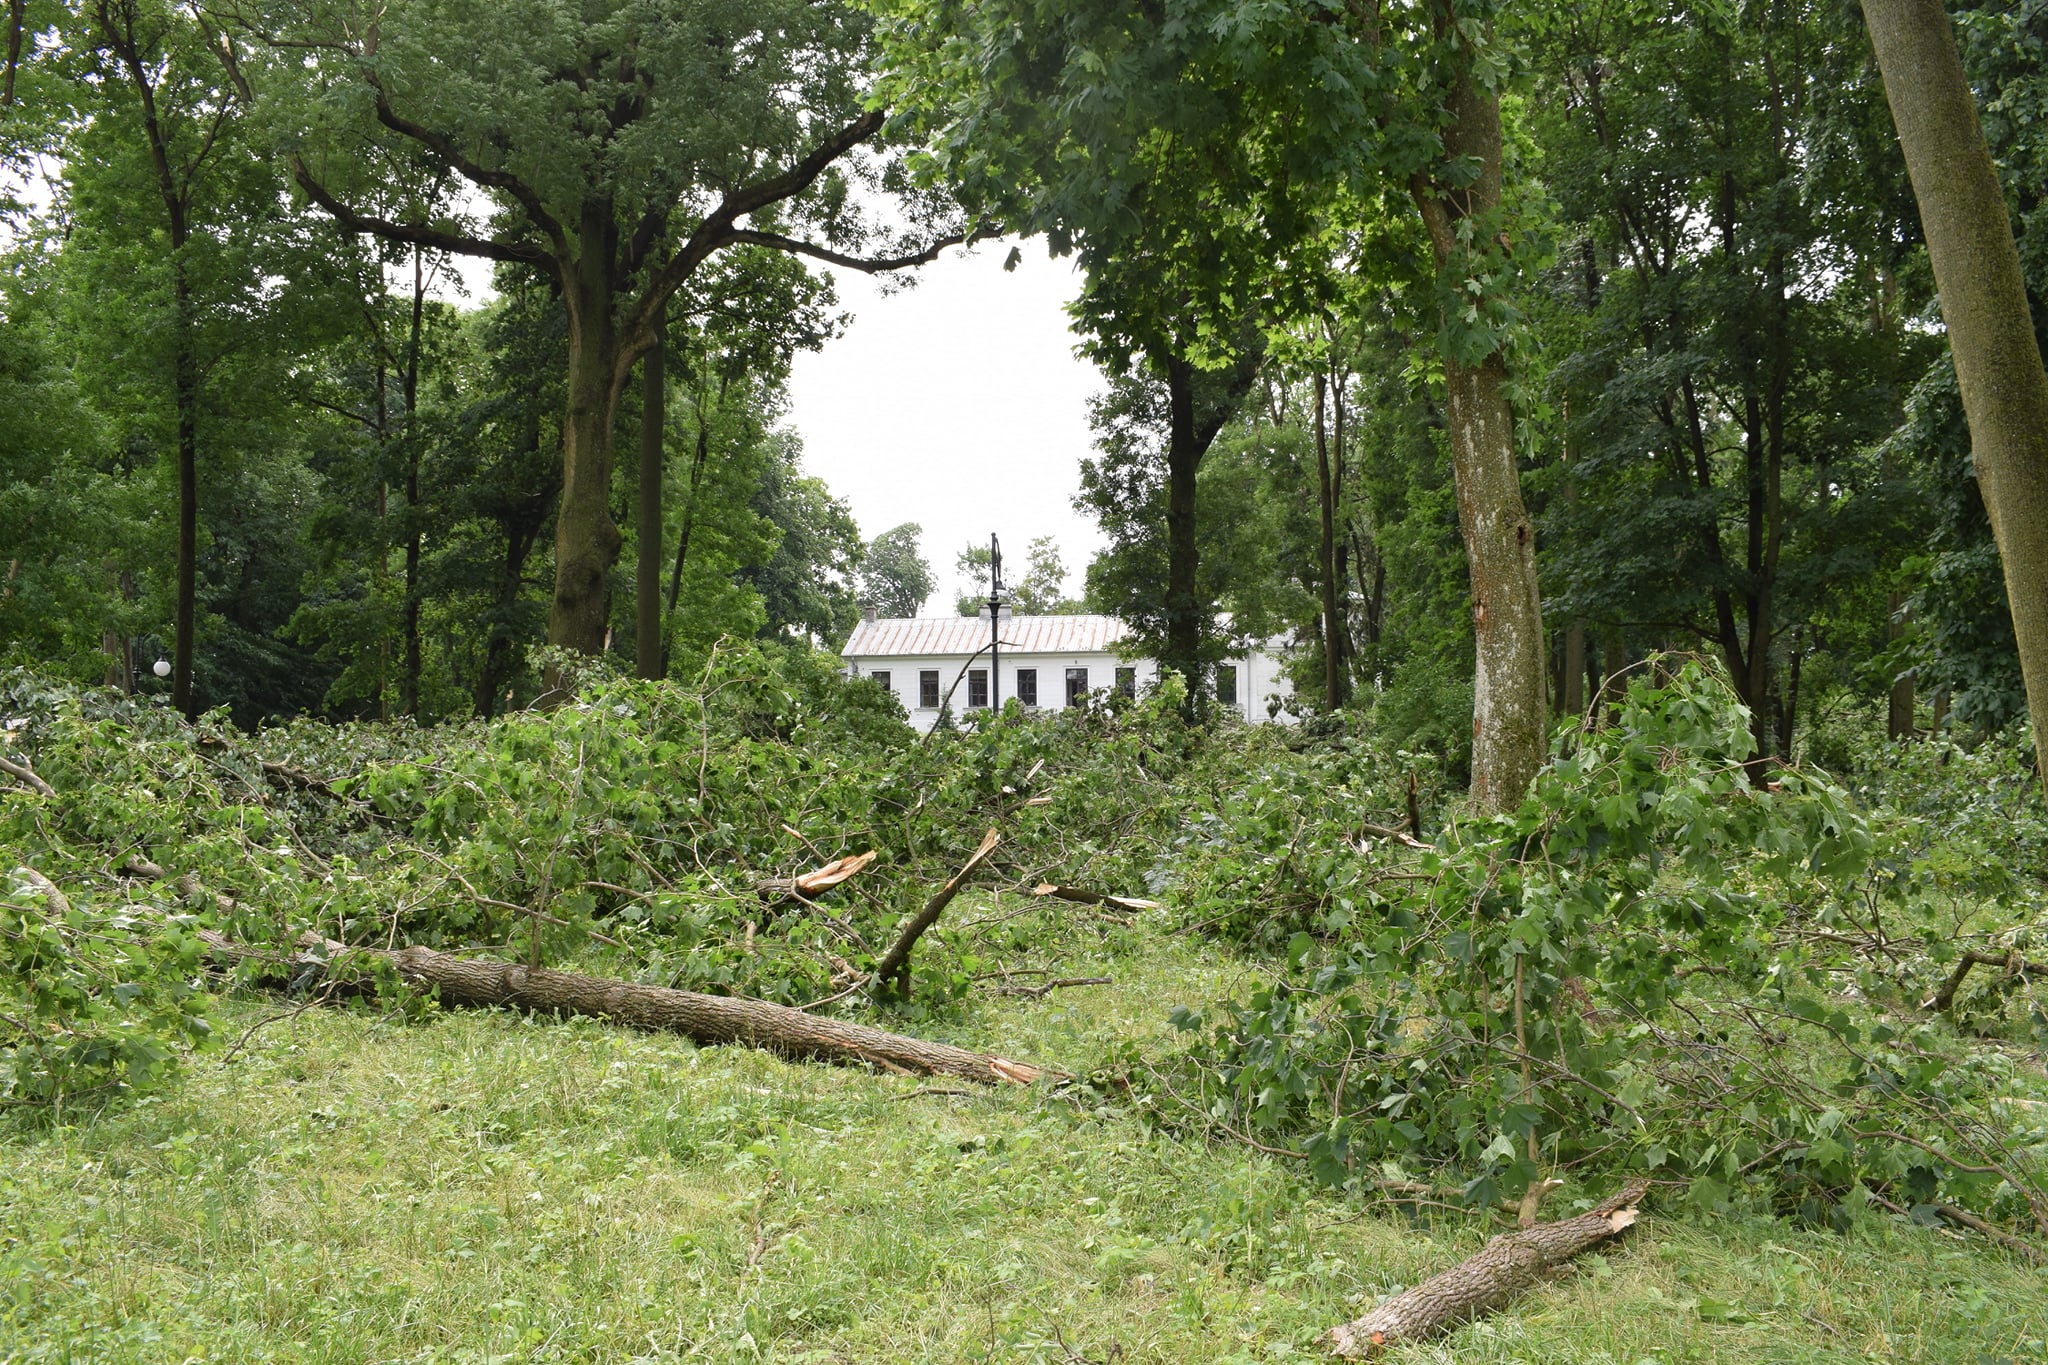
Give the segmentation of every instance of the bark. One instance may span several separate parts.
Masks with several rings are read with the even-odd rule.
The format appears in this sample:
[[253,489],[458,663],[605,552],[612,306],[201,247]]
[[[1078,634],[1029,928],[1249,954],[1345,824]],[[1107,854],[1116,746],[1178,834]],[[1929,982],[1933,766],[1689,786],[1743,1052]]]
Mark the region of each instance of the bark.
[[1167,533],[1168,578],[1164,600],[1166,632],[1162,665],[1181,673],[1186,680],[1190,705],[1197,705],[1204,694],[1203,642],[1213,625],[1205,620],[1197,586],[1199,559],[1196,512],[1198,470],[1207,446],[1197,444],[1193,366],[1173,357],[1166,362],[1169,402]]
[[[708,1045],[737,1044],[759,1047],[788,1056],[877,1066],[882,1069],[924,1075],[948,1075],[985,1084],[1034,1082],[1045,1073],[1039,1067],[743,997],[718,996],[484,959],[458,957],[419,946],[398,950],[357,949],[308,935],[302,941],[310,953],[293,955],[293,966],[349,958],[388,961],[408,987],[436,991],[444,1004],[579,1014],[643,1029],[677,1032]],[[209,929],[199,935],[216,955],[243,960],[267,955]]]
[[[1911,669],[1902,669],[1893,680],[1888,696],[1887,737],[1895,741],[1912,738],[1915,732],[1915,680]],[[1905,636],[1907,628],[1907,607],[1902,593],[1894,591],[1888,601],[1888,640],[1896,645]]]
[[556,532],[556,575],[548,635],[549,643],[592,655],[603,652],[607,623],[606,579],[618,556],[623,540],[610,512],[614,425],[620,382],[618,363],[621,347],[613,316],[615,227],[610,205],[594,197],[583,224],[583,249],[572,270],[564,271],[570,325],[567,407],[563,422],[563,491]]
[[1576,718],[1584,713],[1584,687],[1587,658],[1585,629],[1581,622],[1574,620],[1568,626],[1565,635],[1563,655],[1563,686],[1561,690],[1561,711],[1564,716]]
[[896,940],[876,965],[872,981],[877,988],[893,986],[898,992],[907,994],[910,981],[910,956],[919,938],[936,921],[970,876],[996,848],[1000,840],[999,832],[991,826],[975,851],[961,868],[901,930]]
[[643,359],[643,385],[638,497],[636,579],[636,667],[640,677],[655,680],[664,675],[663,624],[660,590],[663,532],[663,483],[667,385],[665,371],[663,315],[657,314],[655,323],[656,343]]
[[25,759],[19,762],[0,757],[0,772],[13,777],[46,798],[54,798],[56,794],[53,788],[30,768]]
[[17,75],[24,32],[26,0],[9,0],[4,78],[0,78],[0,110],[11,108],[14,102]]
[[1325,706],[1330,712],[1339,709],[1345,702],[1343,683],[1345,623],[1340,603],[1342,580],[1337,561],[1336,512],[1337,488],[1333,473],[1325,418],[1327,378],[1320,370],[1316,376],[1314,419],[1319,478],[1320,530],[1319,559],[1324,655]]
[[423,541],[420,519],[420,434],[417,429],[418,401],[425,294],[425,281],[422,250],[416,246],[413,255],[414,274],[407,347],[401,379],[404,437],[407,455],[406,485],[406,534],[404,600],[401,622],[404,673],[401,689],[401,713],[414,717],[418,715],[422,665],[420,629],[420,571]]
[[[1519,486],[1504,355],[1497,350],[1475,363],[1445,357],[1449,433],[1460,520],[1470,570],[1476,655],[1472,799],[1481,812],[1503,812],[1519,805],[1543,759],[1546,719],[1546,648],[1537,581],[1534,536]],[[1461,221],[1470,218],[1489,231],[1502,203],[1502,135],[1498,100],[1464,69],[1457,72],[1449,101],[1450,120],[1443,130],[1444,169],[1476,161],[1480,172],[1469,185],[1420,176],[1411,187],[1431,237],[1439,270],[1454,268],[1468,248],[1458,240]]]
[[1542,1273],[1621,1233],[1637,1220],[1636,1206],[1647,1190],[1648,1181],[1637,1180],[1595,1209],[1578,1217],[1534,1226],[1492,1239],[1482,1250],[1459,1265],[1391,1299],[1368,1314],[1326,1332],[1320,1344],[1337,1355],[1351,1357],[1372,1356],[1389,1347],[1437,1335],[1475,1317],[1501,1307],[1542,1277]]
[[1971,950],[1963,953],[1952,972],[1935,994],[1922,1004],[1922,1008],[1939,1012],[1946,1011],[1951,1007],[1955,996],[1973,967],[1981,965],[2003,968],[2010,976],[2020,979],[2048,977],[2048,963],[2028,962],[2015,954],[2004,956]]
[[2004,198],[1947,16],[1940,0],[1864,0],[1863,7],[1921,216],[1972,442],[1972,458],[2001,559],[2035,734],[2048,734],[2048,387]]

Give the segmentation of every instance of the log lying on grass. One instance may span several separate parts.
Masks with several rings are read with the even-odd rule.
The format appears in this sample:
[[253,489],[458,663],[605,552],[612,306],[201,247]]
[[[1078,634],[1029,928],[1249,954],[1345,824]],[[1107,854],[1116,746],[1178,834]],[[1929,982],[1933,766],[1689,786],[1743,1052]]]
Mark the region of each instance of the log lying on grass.
[[1622,1232],[1636,1221],[1638,1205],[1649,1183],[1639,1179],[1588,1213],[1496,1237],[1468,1260],[1398,1295],[1362,1317],[1332,1329],[1319,1342],[1335,1354],[1348,1357],[1369,1357],[1391,1346],[1432,1336],[1501,1306],[1537,1280],[1543,1272]]
[[[1040,1067],[742,997],[717,996],[548,969],[531,969],[498,960],[464,958],[418,946],[397,950],[353,948],[308,934],[301,942],[310,951],[292,956],[291,965],[348,958],[387,961],[405,983],[417,989],[436,988],[443,1003],[574,1013],[645,1029],[676,1032],[706,1044],[746,1043],[792,1057],[871,1065],[902,1073],[951,1076],[987,1084],[1030,1084],[1045,1074]],[[242,959],[267,955],[208,930],[201,936],[216,953]]]

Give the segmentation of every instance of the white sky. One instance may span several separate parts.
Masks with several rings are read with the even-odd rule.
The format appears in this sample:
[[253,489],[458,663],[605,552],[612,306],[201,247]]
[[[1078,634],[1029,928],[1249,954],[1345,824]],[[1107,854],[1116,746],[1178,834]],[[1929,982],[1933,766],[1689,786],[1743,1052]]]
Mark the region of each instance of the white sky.
[[1095,367],[1075,356],[1064,308],[1080,288],[1070,262],[1048,259],[1040,242],[1025,242],[1015,271],[1001,269],[1010,243],[989,241],[966,253],[956,249],[919,270],[916,286],[883,296],[881,283],[857,272],[834,271],[843,310],[855,316],[845,333],[818,352],[798,356],[791,381],[789,422],[802,437],[805,467],[848,503],[868,539],[907,520],[922,525],[922,548],[941,584],[925,614],[949,614],[958,587],[952,561],[965,545],[999,535],[1009,572],[1021,574],[1025,549],[1036,536],[1054,535],[1069,573],[1069,593],[1078,594],[1083,570],[1101,542],[1095,524],[1071,506],[1079,485],[1079,461],[1092,450],[1085,403],[1102,386]]

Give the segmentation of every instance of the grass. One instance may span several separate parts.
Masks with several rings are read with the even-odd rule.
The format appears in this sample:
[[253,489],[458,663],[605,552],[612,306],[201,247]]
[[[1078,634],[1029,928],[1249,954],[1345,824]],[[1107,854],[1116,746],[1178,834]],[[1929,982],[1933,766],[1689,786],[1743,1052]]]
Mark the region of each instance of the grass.
[[[56,1127],[0,1129],[0,1359],[9,1362],[954,1362],[1262,1361],[1312,1357],[1321,1330],[1465,1255],[1501,1225],[1456,1216],[1421,1225],[1310,1193],[1281,1159],[1159,1136],[1128,1115],[1033,1089],[944,1094],[951,1087],[573,1022],[452,1011],[415,1024],[362,1012],[311,1010],[265,1025],[228,1061],[213,1053],[164,1095]],[[2048,1277],[1963,1235],[1878,1220],[1841,1235],[1733,1215],[1708,1221],[1653,1203],[1629,1240],[1440,1344],[1394,1353],[1396,1362],[2002,1362],[2048,1357]],[[1169,1004],[1219,995],[1234,971],[1183,943],[1143,942],[1104,957],[1069,956],[1061,973],[1114,975],[1118,984],[1029,999],[991,999],[918,1031],[1051,1063],[1083,1064],[1118,1039],[1160,1036]],[[249,998],[224,1011],[230,1035],[278,1011],[275,1001]]]

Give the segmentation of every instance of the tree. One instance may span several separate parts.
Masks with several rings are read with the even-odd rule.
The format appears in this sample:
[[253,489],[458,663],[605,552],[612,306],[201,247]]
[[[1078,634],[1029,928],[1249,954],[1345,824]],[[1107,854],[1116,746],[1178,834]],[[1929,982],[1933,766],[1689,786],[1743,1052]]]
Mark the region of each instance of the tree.
[[855,588],[864,546],[856,523],[844,503],[833,496],[822,480],[802,474],[799,449],[792,434],[778,433],[773,443],[774,455],[751,503],[754,513],[778,532],[767,555],[742,569],[739,578],[760,594],[766,617],[760,633],[767,638],[808,638],[832,648],[845,641],[860,613]]
[[920,554],[921,526],[906,522],[880,534],[867,544],[860,572],[860,600],[862,607],[888,618],[913,618],[937,586],[932,566]]
[[1864,0],[1863,7],[1920,211],[1972,443],[1973,460],[2001,560],[2035,735],[2048,734],[2048,384],[2004,197],[1947,15],[1938,0]]
[[[480,8],[444,0],[364,7],[336,0],[254,8],[241,31],[257,44],[254,55],[222,48],[231,70],[285,132],[287,152],[300,189],[345,227],[401,243],[537,267],[557,284],[569,327],[551,642],[594,654],[607,638],[607,579],[623,544],[610,510],[616,413],[633,365],[652,348],[666,303],[719,251],[757,245],[873,272],[924,264],[960,234],[926,232],[922,241],[882,241],[856,209],[853,188],[892,189],[899,183],[859,153],[883,131],[884,113],[864,106],[869,23],[855,7],[784,0],[699,0],[686,6],[635,0],[585,6],[538,0]],[[464,180],[494,208],[489,221],[374,204],[374,189],[393,163],[422,160]],[[848,253],[881,246],[879,258]]]

